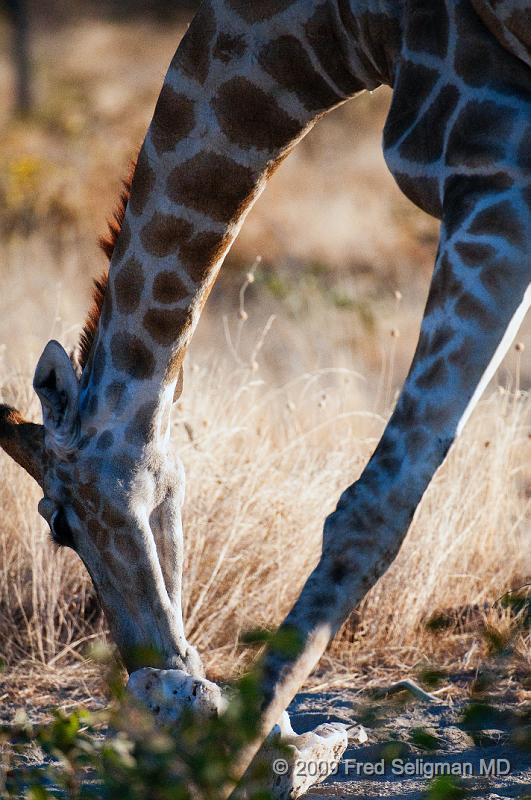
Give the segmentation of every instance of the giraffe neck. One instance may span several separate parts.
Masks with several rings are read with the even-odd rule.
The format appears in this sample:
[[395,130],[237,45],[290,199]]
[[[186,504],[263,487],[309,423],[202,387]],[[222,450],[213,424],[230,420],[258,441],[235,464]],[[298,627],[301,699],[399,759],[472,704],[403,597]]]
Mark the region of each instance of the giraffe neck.
[[137,429],[148,426],[163,434],[184,355],[204,304],[224,258],[253,202],[259,196],[269,175],[322,114],[365,89],[392,82],[399,47],[402,3],[388,0],[337,0],[325,4],[303,0],[229,0],[224,4],[203,4],[171,63],[138,162],[123,226],[111,261],[109,281],[97,335],[81,386],[81,412],[87,421],[107,415],[137,418]]

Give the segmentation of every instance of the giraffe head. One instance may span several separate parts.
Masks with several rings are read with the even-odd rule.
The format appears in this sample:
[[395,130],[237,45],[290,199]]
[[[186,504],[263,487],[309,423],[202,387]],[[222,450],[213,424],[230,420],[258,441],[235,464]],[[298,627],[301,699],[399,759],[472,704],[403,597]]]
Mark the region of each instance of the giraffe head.
[[163,425],[168,426],[169,412],[162,402],[150,418],[146,412],[144,431],[136,431],[137,440],[128,448],[113,448],[115,430],[106,417],[95,418],[83,412],[78,374],[70,358],[58,342],[51,341],[46,346],[36,368],[33,385],[42,405],[43,425],[26,422],[16,410],[0,405],[0,444],[41,486],[44,495],[37,508],[50,527],[51,545],[71,547],[82,560],[93,581],[115,641],[129,670],[143,665],[176,667],[196,675],[201,674],[199,658],[185,640],[181,612],[182,527],[181,510],[184,497],[184,473],[179,459],[168,452]]
[[95,300],[82,334],[77,360],[69,356],[57,341],[48,342],[36,366],[33,385],[42,405],[43,425],[26,422],[15,409],[0,405],[0,446],[38,482],[44,493],[37,510],[50,526],[52,544],[73,548],[88,570],[104,610],[114,640],[129,671],[140,666],[163,666],[180,669],[199,677],[203,670],[195,650],[186,643],[181,612],[181,586],[183,553],[181,511],[184,495],[184,471],[179,458],[168,449],[169,420],[175,387],[159,388],[155,396],[131,398],[126,381],[109,387],[97,413],[98,393],[86,386],[99,368],[94,354],[97,349],[98,322],[106,295],[106,279],[96,282]]

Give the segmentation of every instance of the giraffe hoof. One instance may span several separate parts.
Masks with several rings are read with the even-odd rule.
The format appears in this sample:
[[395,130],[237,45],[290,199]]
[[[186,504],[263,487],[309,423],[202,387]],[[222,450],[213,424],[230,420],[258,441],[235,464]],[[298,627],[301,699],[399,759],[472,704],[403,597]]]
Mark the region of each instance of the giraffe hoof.
[[210,717],[215,716],[224,710],[226,703],[218,686],[204,678],[193,677],[182,670],[176,669],[161,670],[153,668],[143,668],[132,673],[127,684],[127,691],[149,709],[160,724],[165,725],[175,724],[180,718],[185,709],[190,709],[201,717]]

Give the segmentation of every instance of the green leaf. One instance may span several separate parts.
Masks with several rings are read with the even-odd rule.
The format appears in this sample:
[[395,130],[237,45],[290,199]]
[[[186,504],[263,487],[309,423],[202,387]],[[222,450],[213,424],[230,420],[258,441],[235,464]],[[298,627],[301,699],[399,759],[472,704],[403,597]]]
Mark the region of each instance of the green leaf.
[[41,785],[33,785],[29,790],[27,794],[28,800],[47,800],[51,797],[45,788]]
[[468,795],[462,785],[451,776],[445,775],[437,777],[431,784],[428,791],[425,796],[426,800],[462,800]]
[[414,728],[410,735],[411,742],[417,747],[423,750],[431,752],[435,751],[440,748],[441,744],[439,738],[421,728]]

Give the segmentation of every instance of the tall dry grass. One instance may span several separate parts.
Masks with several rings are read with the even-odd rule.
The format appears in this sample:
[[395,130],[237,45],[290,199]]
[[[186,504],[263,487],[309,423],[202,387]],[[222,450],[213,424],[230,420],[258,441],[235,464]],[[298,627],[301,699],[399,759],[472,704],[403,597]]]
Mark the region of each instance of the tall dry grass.
[[[237,659],[236,634],[255,625],[275,626],[289,608],[319,554],[323,518],[333,508],[341,489],[358,477],[385,424],[385,417],[371,407],[357,375],[331,370],[302,376],[280,391],[235,374],[233,388],[206,367],[197,374],[201,391],[190,390],[189,408],[182,409],[198,440],[180,447],[191,477],[186,516],[187,542],[186,617],[191,635],[208,658],[225,670]],[[424,625],[436,611],[488,604],[529,575],[531,564],[529,545],[529,400],[526,394],[492,391],[479,407],[466,432],[429,489],[396,563],[362,603],[360,623],[352,643],[348,625],[329,655],[346,666],[368,662],[392,665],[428,660],[471,660],[470,645],[481,655],[481,638],[442,641],[428,632]]]
[[[213,674],[224,675],[240,666],[248,655],[238,645],[239,634],[247,628],[277,625],[291,605],[319,554],[322,524],[342,489],[359,475],[386,423],[375,392],[370,396],[361,376],[344,368],[323,369],[299,375],[276,387],[265,365],[268,345],[258,331],[243,335],[237,354],[227,344],[215,358],[193,353],[188,363],[184,398],[174,411],[173,444],[185,462],[188,486],[185,513],[186,556],[184,604],[187,630]],[[432,636],[424,624],[437,611],[489,604],[531,572],[529,545],[530,452],[528,395],[513,385],[512,390],[492,389],[477,409],[467,429],[429,488],[397,560],[363,602],[354,634],[348,624],[328,654],[332,662],[352,669],[363,664],[409,665],[432,659],[454,663],[476,663],[482,653],[481,636]],[[0,658],[13,665],[23,659],[56,665],[81,658],[83,645],[104,629],[87,575],[73,552],[55,550],[36,512],[37,490],[19,469],[2,454],[0,471]],[[9,396],[27,407],[26,383],[16,376],[9,384]]]

